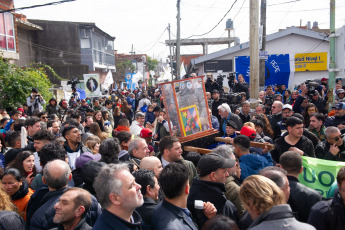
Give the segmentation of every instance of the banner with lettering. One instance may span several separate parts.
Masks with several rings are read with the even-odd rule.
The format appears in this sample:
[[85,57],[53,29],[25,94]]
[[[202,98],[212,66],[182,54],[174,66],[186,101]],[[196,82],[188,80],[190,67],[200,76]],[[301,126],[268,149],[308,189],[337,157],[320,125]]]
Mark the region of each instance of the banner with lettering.
[[[279,55],[268,55],[268,58],[265,62],[265,86],[270,85],[283,85],[288,86],[289,79],[290,75],[290,63],[289,54],[283,54]],[[236,56],[235,59],[236,73],[237,71],[236,77],[240,74],[244,75],[245,81],[249,83],[250,71],[250,56]]]
[[299,181],[303,184],[318,191],[326,198],[327,193],[331,186],[336,180],[337,173],[341,167],[345,166],[345,162],[332,161],[315,158],[307,157],[303,156],[303,167],[304,167],[303,171],[299,176]]
[[327,65],[328,67],[327,60],[327,52],[321,52],[319,53],[299,53],[295,54],[295,72],[306,71],[322,71],[327,70]]

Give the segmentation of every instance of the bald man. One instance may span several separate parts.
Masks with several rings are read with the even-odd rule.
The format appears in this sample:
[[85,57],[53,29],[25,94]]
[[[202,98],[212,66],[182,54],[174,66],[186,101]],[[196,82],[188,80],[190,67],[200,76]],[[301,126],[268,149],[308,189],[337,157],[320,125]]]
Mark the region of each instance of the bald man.
[[163,169],[161,162],[157,157],[153,156],[149,156],[142,159],[140,163],[140,169],[148,169],[154,172],[157,179],[158,179],[159,175]]

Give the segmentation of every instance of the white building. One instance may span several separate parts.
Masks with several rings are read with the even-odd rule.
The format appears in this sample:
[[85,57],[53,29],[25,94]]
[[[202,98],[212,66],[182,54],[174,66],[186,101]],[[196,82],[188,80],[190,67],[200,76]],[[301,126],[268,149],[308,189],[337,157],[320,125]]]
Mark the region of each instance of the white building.
[[[306,80],[313,79],[320,79],[324,77],[328,78],[329,54],[329,41],[328,34],[292,27],[287,29],[267,36],[266,39],[266,48],[268,55],[279,56],[284,55],[289,65],[289,77],[288,84],[290,89]],[[227,76],[229,72],[235,72],[239,70],[235,69],[237,65],[236,61],[238,56],[249,56],[249,42],[248,42],[219,51],[193,59],[191,63],[194,67],[198,76],[207,74],[205,72],[212,72],[214,77],[218,75],[217,71],[222,70],[222,66],[227,65],[232,65],[231,67],[227,66],[222,74]],[[215,69],[205,69],[205,66],[211,62],[215,63]],[[217,69],[217,61],[224,61],[218,65],[220,67]],[[226,79],[225,80],[223,86],[228,86]],[[268,64],[266,61],[266,67]]]

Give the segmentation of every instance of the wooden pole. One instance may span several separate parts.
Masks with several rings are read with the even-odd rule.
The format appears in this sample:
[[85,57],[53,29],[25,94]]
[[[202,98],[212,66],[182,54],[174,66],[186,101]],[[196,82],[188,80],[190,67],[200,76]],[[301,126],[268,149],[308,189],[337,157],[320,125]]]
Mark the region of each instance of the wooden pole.
[[250,55],[250,98],[253,99],[258,99],[259,95],[259,0],[250,0]]

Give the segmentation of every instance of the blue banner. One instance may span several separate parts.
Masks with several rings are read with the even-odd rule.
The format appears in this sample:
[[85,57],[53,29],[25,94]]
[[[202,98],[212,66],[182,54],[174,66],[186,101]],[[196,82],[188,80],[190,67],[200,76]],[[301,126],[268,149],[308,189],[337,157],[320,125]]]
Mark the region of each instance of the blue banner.
[[[265,86],[270,85],[285,85],[287,88],[288,86],[290,74],[290,63],[289,54],[284,54],[280,55],[269,55],[267,60],[265,62]],[[235,59],[235,63],[237,75],[242,74],[244,77],[246,82],[249,82],[250,70],[250,56],[237,56]]]
[[76,89],[79,95],[79,99],[81,99],[81,100],[86,98],[86,94],[85,89],[82,89],[77,87]]
[[130,89],[132,85],[132,75],[134,74],[130,73],[126,73],[125,77],[127,88],[128,89]]

